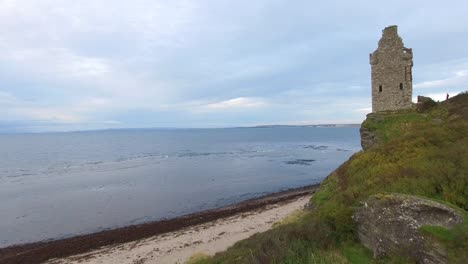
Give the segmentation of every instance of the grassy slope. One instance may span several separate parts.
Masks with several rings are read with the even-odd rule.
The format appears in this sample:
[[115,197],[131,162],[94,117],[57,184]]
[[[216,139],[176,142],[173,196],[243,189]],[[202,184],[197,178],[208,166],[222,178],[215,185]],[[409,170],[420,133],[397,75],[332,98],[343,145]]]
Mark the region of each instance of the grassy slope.
[[[412,261],[393,257],[382,260],[373,260],[370,252],[358,243],[354,232],[355,228],[351,216],[360,203],[371,195],[379,193],[394,192],[417,195],[442,201],[467,212],[468,208],[468,141],[468,94],[464,93],[434,107],[422,114],[412,110],[389,114],[379,114],[377,119],[365,121],[362,125],[376,132],[382,143],[376,148],[357,153],[330,175],[322,184],[320,189],[312,199],[314,209],[282,225],[278,225],[271,230],[237,243],[225,252],[220,253],[211,258],[205,258],[194,263],[406,263]],[[449,251],[451,262],[456,263],[468,258],[468,220],[465,224],[451,231],[438,228],[426,227],[421,230],[424,234],[445,244]]]

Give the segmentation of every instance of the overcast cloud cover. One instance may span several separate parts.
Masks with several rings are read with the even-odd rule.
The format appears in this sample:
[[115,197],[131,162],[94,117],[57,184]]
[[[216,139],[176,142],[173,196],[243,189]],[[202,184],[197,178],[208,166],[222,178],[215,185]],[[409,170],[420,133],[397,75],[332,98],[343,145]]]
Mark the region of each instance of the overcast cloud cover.
[[131,127],[222,127],[272,124],[360,123],[371,107],[369,53],[375,50],[383,28],[397,23],[405,45],[414,51],[414,95],[429,95],[441,100],[447,92],[452,95],[468,89],[468,1],[338,1],[212,0],[166,1],[144,0],[121,1],[111,0],[0,0],[0,128],[0,132],[51,131]]

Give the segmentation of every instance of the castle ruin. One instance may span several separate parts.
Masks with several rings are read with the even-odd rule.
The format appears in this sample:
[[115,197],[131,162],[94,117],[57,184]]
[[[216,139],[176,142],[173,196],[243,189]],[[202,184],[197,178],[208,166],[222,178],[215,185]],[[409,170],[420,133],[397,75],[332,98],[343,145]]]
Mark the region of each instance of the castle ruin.
[[413,56],[412,49],[404,47],[402,40],[397,31],[397,26],[389,26],[384,29],[382,36],[378,44],[378,48],[370,55],[371,73],[372,99],[372,112],[389,111],[394,111],[411,107],[412,103],[412,76]]

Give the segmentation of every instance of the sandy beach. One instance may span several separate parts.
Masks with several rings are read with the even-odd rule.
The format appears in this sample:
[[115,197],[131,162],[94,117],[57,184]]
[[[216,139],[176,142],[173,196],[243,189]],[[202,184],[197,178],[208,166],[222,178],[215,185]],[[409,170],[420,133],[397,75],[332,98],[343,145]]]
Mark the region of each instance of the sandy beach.
[[259,232],[263,232],[271,228],[274,223],[280,221],[297,210],[302,210],[318,187],[314,185],[271,194],[224,207],[191,214],[177,218],[152,222],[135,226],[131,226],[104,231],[97,233],[56,240],[16,246],[0,249],[0,263],[144,263],[182,263],[195,254],[201,253],[211,255],[224,250],[236,242]]
[[211,255],[217,252],[223,251],[238,241],[247,238],[256,233],[265,231],[271,228],[274,223],[283,219],[295,211],[303,209],[305,204],[309,201],[311,195],[306,195],[293,200],[277,204],[267,205],[266,207],[247,212],[237,214],[233,216],[198,225],[173,232],[168,233],[119,245],[105,247],[91,252],[66,258],[53,260],[47,263],[55,264],[62,263],[88,263],[92,264],[103,263],[126,263],[130,264],[135,263],[156,263],[161,264],[168,263],[183,263],[194,254],[206,254]]

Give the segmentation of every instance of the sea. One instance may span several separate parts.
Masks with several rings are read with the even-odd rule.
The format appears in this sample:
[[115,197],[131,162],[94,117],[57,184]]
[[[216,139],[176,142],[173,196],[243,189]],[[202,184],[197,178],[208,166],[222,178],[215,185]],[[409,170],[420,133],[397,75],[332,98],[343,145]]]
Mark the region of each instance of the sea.
[[132,129],[58,133],[18,134],[0,134],[0,247],[61,238],[119,227],[175,217],[198,211],[220,207],[279,191],[319,183],[330,173],[353,154],[361,149],[358,127],[277,127],[209,129]]

